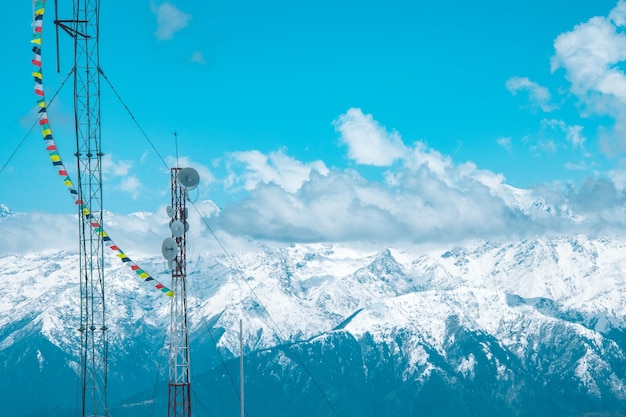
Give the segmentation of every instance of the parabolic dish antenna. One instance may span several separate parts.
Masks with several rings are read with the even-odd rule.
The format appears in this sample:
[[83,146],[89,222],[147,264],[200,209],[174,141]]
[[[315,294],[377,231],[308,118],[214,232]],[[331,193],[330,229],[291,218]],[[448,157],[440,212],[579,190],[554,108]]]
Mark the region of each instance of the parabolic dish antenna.
[[184,234],[186,230],[185,226],[182,222],[178,220],[175,220],[170,223],[170,227],[172,235],[172,236],[176,237],[180,237]]
[[180,170],[177,177],[177,180],[180,185],[187,190],[192,190],[198,186],[199,182],[199,175],[197,171],[191,167],[187,167]]
[[179,248],[174,238],[166,238],[162,244],[162,253],[164,257],[168,262],[174,260],[178,252]]
[[174,213],[175,215],[173,208],[171,206],[167,206],[166,208],[166,212],[167,214],[170,218],[174,217]]

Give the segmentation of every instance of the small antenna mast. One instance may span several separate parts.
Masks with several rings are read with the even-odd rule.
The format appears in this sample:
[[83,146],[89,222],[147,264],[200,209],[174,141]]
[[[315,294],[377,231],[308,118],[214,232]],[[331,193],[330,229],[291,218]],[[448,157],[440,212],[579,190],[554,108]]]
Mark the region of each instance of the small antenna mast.
[[[79,31],[78,26],[85,27],[89,22],[86,20],[72,19],[68,19],[58,20],[58,0],[55,0],[55,18],[54,22],[56,30],[56,47],[57,69],[57,73],[60,73],[60,63],[59,40],[59,27],[69,34],[73,39],[81,38],[86,40],[93,37],[85,33]],[[75,63],[73,70],[73,72],[76,68],[76,63]],[[74,25],[70,27],[68,24]]]
[[178,147],[177,134],[176,130],[175,132],[174,130],[175,147],[176,157],[176,165],[178,168],[179,164]]

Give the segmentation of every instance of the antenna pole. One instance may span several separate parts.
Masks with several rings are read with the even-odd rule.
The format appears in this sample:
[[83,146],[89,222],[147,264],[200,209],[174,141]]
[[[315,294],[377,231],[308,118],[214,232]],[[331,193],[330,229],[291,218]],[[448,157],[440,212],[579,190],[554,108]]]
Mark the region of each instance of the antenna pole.
[[245,417],[245,412],[244,389],[244,364],[243,341],[243,330],[242,319],[240,319],[239,324],[240,329],[239,334],[240,356],[240,403],[241,417]]
[[176,165],[179,166],[179,161],[178,148],[177,133],[175,130],[174,133],[175,145],[176,161]]
[[[86,11],[88,7],[96,11],[81,13],[81,0],[74,0],[74,19],[58,20],[58,0],[55,0],[55,20],[54,20],[56,36],[56,47],[57,69],[58,74],[60,71],[59,30],[60,27],[75,40],[76,47],[76,41],[79,37],[85,39],[93,37],[95,44],[99,44],[97,38],[99,29],[98,28],[99,23],[95,22],[98,18],[99,0],[90,0],[90,6],[83,7],[82,10]],[[90,33],[87,25],[95,23],[95,33]],[[83,19],[79,19],[79,17],[91,16],[94,22]],[[76,63],[76,57],[79,53],[75,46],[75,65]],[[97,57],[96,61],[99,66],[99,58]]]

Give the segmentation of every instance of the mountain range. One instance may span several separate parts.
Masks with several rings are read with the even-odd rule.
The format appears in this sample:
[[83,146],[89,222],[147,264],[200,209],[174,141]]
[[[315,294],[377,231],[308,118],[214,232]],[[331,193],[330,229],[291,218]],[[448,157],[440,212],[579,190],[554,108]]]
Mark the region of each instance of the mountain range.
[[[246,411],[250,417],[297,415],[302,417],[403,416],[626,416],[626,237],[592,237],[580,235],[545,237],[512,241],[477,240],[446,248],[406,248],[383,247],[373,250],[346,244],[257,244],[256,249],[234,254],[211,254],[198,251],[188,261],[188,299],[191,340],[192,396],[194,415],[224,417],[239,414],[239,326],[242,322]],[[18,417],[76,415],[80,392],[77,374],[79,366],[78,255],[72,252],[44,252],[0,257],[0,395],[5,415]],[[108,405],[111,416],[167,416],[167,332],[169,324],[169,299],[128,272],[115,258],[107,258],[106,285],[109,356]],[[161,258],[148,257],[136,260],[160,282],[168,283],[167,263]]]

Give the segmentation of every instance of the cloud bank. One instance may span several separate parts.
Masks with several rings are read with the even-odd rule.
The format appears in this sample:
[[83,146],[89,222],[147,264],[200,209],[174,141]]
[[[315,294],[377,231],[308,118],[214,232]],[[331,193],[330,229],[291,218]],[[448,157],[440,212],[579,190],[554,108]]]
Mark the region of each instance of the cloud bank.
[[[453,243],[475,238],[502,239],[546,234],[591,233],[599,231],[610,233],[621,229],[626,219],[619,208],[625,201],[622,187],[617,187],[610,179],[590,179],[579,190],[567,185],[555,184],[531,190],[516,189],[506,184],[502,175],[478,168],[471,162],[456,164],[450,158],[420,142],[405,145],[398,132],[389,132],[370,115],[366,115],[360,109],[352,108],[337,119],[335,127],[340,134],[340,142],[348,146],[348,154],[357,164],[381,167],[379,180],[368,179],[355,170],[301,169],[295,185],[279,175],[278,170],[272,171],[273,178],[267,174],[266,156],[256,153],[256,163],[249,159],[246,172],[249,196],[241,201],[226,207],[213,221],[232,234],[246,234],[256,238],[286,241],[364,241],[390,244],[402,242],[420,243],[437,242]],[[582,141],[576,131],[571,131],[571,140],[581,147]]]
[[[286,242],[351,242],[383,245],[416,244],[459,244],[469,239],[515,239],[546,234],[574,234],[623,233],[626,222],[626,172],[615,170],[604,178],[590,178],[579,187],[565,184],[550,184],[530,190],[517,189],[508,185],[502,175],[478,167],[470,162],[459,163],[421,142],[405,144],[398,132],[391,132],[369,115],[353,107],[335,121],[340,142],[348,147],[347,154],[360,166],[367,166],[368,177],[355,169],[328,168],[323,161],[302,162],[294,159],[281,150],[265,154],[258,151],[237,152],[228,156],[228,178],[214,179],[209,169],[187,159],[183,161],[201,170],[208,184],[220,181],[233,191],[246,190],[243,198],[219,210],[211,201],[190,202],[191,237],[199,251],[217,247],[212,238],[213,233],[232,239],[251,239]],[[76,250],[76,216],[35,213],[10,213],[0,216],[0,227],[10,239],[0,254],[49,249]],[[159,207],[155,213],[137,213],[129,215],[107,214],[105,221],[108,232],[120,246],[144,253],[160,254],[160,242],[169,234],[164,207]],[[106,172],[119,174],[127,168],[123,162],[109,161]],[[377,152],[370,152],[369,143]]]
[[[590,178],[579,187],[566,184],[549,184],[533,189],[522,190],[509,186],[501,174],[482,169],[470,162],[460,163],[421,142],[405,143],[398,132],[389,131],[371,115],[353,107],[336,119],[335,126],[341,143],[347,146],[347,154],[358,165],[351,169],[328,168],[323,161],[302,162],[280,150],[264,154],[258,151],[237,152],[227,156],[228,173],[226,178],[215,178],[209,169],[187,159],[182,161],[199,169],[208,184],[220,183],[233,192],[245,191],[243,198],[221,209],[209,201],[190,202],[191,239],[197,251],[219,248],[213,238],[214,233],[226,239],[296,242],[348,242],[379,245],[422,244],[456,245],[471,239],[516,239],[541,235],[562,235],[583,233],[592,235],[623,233],[626,222],[626,171],[611,171],[605,178]],[[5,210],[0,217],[0,227],[9,238],[0,255],[31,251],[76,249],[76,216],[39,213],[12,213]],[[169,234],[164,206],[154,212],[125,215],[106,214],[105,225],[113,239],[129,253],[159,254],[161,241]],[[108,161],[106,167],[110,175],[123,173],[127,166],[122,162]],[[572,141],[580,141],[573,132]],[[368,143],[377,151],[371,153]]]

